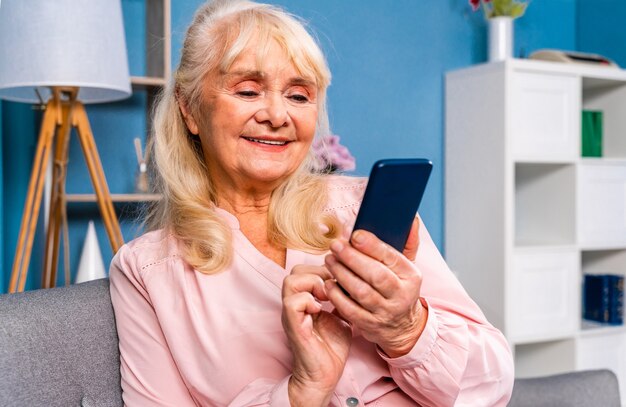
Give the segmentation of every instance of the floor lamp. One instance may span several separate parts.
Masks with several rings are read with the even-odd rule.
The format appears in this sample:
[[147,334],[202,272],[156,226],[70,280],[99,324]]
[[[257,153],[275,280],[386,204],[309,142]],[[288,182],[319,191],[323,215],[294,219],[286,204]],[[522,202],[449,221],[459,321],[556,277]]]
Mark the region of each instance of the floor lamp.
[[42,287],[55,286],[61,228],[65,217],[65,185],[69,140],[72,130],[78,135],[113,253],[124,243],[89,122],[83,104],[115,101],[128,97],[131,93],[120,0],[4,0],[0,10],[0,98],[45,106],[12,269],[9,292],[24,291],[31,255],[35,231],[43,194],[46,173],[52,158],[53,162],[51,191],[47,226]]

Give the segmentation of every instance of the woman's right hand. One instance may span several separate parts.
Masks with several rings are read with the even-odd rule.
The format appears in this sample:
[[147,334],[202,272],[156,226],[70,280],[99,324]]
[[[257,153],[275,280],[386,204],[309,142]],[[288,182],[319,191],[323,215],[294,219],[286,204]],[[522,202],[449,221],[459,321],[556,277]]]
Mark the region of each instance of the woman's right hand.
[[326,406],[342,374],[349,351],[352,338],[352,330],[348,323],[334,314],[322,310],[321,301],[327,301],[323,282],[332,277],[325,267],[301,265],[293,268],[291,274],[284,279],[282,293],[282,322],[294,357],[292,375],[289,384],[289,397],[292,406]]

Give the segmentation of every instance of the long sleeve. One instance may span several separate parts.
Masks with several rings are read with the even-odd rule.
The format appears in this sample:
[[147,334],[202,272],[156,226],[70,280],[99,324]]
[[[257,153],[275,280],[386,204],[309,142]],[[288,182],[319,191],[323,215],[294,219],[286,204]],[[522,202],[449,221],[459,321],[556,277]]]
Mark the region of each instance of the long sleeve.
[[420,245],[416,263],[423,273],[422,295],[428,306],[428,318],[426,327],[417,343],[410,353],[399,358],[392,359],[380,354],[388,362],[393,379],[403,391],[422,406],[506,406],[511,394],[513,382],[513,362],[509,347],[502,333],[489,324],[477,305],[472,301],[441,257],[423,224],[420,231]]
[[126,406],[162,406],[183,407],[196,405],[180,375],[169,349],[153,308],[150,297],[139,274],[139,267],[132,251],[125,245],[118,252],[112,262],[110,270],[111,295],[114,308],[119,339],[123,398]]

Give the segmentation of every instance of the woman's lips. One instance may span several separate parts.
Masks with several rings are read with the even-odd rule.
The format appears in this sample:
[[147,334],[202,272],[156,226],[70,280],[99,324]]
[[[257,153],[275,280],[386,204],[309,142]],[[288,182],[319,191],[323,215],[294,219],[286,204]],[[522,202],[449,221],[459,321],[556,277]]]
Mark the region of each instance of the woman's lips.
[[287,145],[290,141],[284,140],[261,139],[260,138],[244,137],[246,136],[242,137],[248,141],[265,145],[272,146],[283,146]]

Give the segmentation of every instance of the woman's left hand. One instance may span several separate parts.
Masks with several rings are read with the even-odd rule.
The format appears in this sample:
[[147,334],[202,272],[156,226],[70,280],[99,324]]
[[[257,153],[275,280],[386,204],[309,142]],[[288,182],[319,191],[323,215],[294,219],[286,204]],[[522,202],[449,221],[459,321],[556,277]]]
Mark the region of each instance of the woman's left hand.
[[331,253],[325,259],[326,266],[336,280],[326,280],[325,285],[328,298],[342,317],[358,328],[366,339],[376,344],[390,357],[398,357],[406,354],[413,348],[424,328],[427,316],[427,310],[420,301],[420,291],[422,280],[421,272],[412,261],[415,257],[419,242],[418,233],[418,223],[416,218],[402,254],[367,231],[361,230],[354,232],[350,243],[345,239],[337,239],[331,243]]

